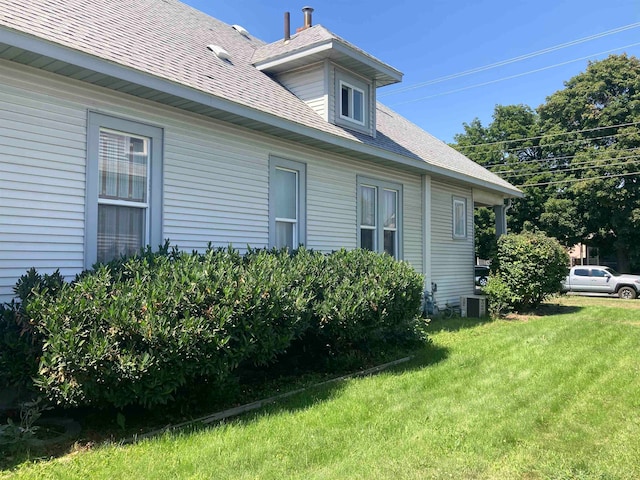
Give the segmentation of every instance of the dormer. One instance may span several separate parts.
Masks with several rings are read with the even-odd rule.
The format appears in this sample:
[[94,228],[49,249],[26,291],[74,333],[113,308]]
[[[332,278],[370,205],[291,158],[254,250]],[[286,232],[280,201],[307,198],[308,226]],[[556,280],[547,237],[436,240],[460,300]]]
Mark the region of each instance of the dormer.
[[378,87],[400,82],[402,78],[402,73],[358,48],[319,25],[313,26],[311,20],[312,8],[306,6],[303,10],[305,17],[304,25],[292,37],[289,33],[289,15],[285,13],[285,32],[284,39],[258,48],[253,56],[252,63],[257,69],[270,75],[306,103],[328,122],[375,137],[376,131],[376,92]]

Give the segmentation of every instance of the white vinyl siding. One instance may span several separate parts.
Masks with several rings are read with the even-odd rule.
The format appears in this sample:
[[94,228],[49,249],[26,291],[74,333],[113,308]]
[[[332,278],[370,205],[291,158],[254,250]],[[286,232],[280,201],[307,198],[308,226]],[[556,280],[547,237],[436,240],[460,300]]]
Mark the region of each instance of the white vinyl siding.
[[257,248],[269,247],[269,158],[274,157],[295,159],[306,165],[307,191],[306,246],[327,253],[340,248],[352,249],[357,247],[357,176],[387,179],[403,186],[403,258],[422,272],[422,215],[420,175],[310,148],[139,99],[0,60],[0,297],[0,301],[9,301],[15,281],[31,266],[46,274],[60,268],[62,274],[70,279],[85,268],[85,214],[88,111],[163,128],[162,241],[166,239],[183,250],[204,250],[209,242],[216,247],[231,245],[243,251],[248,245]]
[[52,272],[57,268],[71,267],[74,273],[83,268],[84,236],[86,109],[79,109],[69,102],[55,98],[55,89],[42,88],[41,82],[29,86],[27,79],[16,75],[12,69],[4,68],[0,62],[0,301],[8,301],[12,296],[12,288],[19,277],[32,266],[42,271]]
[[[440,181],[432,180],[431,189],[431,203],[432,207],[431,226],[432,237],[431,250],[431,258],[432,282],[437,283],[438,289],[436,296],[437,301],[443,304],[447,302],[458,304],[460,295],[474,293],[474,267],[475,261],[473,236],[471,232],[464,238],[452,240],[452,234],[453,216],[452,197],[465,200],[467,205],[471,203],[472,190],[452,185]],[[467,207],[466,216],[467,229],[471,229],[473,224],[473,209]]]
[[307,68],[284,73],[278,75],[277,80],[295,95],[306,103],[324,119],[328,121],[328,110],[327,105],[328,91],[325,80],[325,63],[321,63]]

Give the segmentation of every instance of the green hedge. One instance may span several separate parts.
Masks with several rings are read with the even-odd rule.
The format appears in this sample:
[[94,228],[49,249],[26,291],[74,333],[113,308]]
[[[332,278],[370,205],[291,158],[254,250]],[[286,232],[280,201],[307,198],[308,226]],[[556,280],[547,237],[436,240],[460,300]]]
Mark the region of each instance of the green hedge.
[[368,350],[411,334],[415,318],[418,312],[423,292],[423,279],[407,263],[397,262],[388,255],[378,255],[366,250],[342,250],[320,259],[314,281],[315,298],[311,328],[306,333],[305,342],[322,346],[326,355],[338,355],[354,350]]
[[389,342],[405,341],[412,336],[422,293],[422,278],[406,264],[388,256],[360,250],[340,251],[327,255],[302,249],[296,252],[252,250],[243,256],[233,249],[208,249],[203,253],[183,253],[165,246],[158,253],[147,250],[132,258],[119,260],[82,274],[72,283],[64,284],[55,295],[35,291],[27,305],[30,322],[37,327],[42,346],[37,385],[54,402],[64,405],[113,405],[119,407],[131,404],[150,406],[170,401],[180,389],[204,380],[222,385],[239,365],[263,365],[274,361],[292,345],[308,342],[315,355],[347,355],[355,349],[363,349]]

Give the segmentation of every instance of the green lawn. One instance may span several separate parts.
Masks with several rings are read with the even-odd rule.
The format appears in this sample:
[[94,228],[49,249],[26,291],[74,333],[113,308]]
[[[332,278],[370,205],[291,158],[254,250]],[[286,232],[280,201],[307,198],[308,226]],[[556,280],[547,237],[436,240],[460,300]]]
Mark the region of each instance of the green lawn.
[[640,301],[565,297],[544,308],[541,315],[489,322],[465,320],[435,321],[430,327],[433,345],[418,354],[412,363],[372,377],[351,380],[302,394],[258,412],[223,424],[144,441],[136,445],[99,447],[53,460],[22,464],[13,471],[0,472],[0,477],[103,479],[155,478],[206,479],[380,479],[481,478],[640,479]]

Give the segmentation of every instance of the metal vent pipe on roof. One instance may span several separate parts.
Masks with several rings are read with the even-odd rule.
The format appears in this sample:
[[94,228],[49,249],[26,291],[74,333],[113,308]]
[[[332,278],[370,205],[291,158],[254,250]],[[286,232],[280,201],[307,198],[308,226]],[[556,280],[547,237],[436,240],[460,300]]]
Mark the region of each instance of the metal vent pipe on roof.
[[284,41],[289,41],[290,39],[290,12],[285,12],[284,15]]
[[311,7],[307,6],[302,8],[302,10],[304,14],[304,28],[308,28],[312,26],[312,12],[315,10]]

